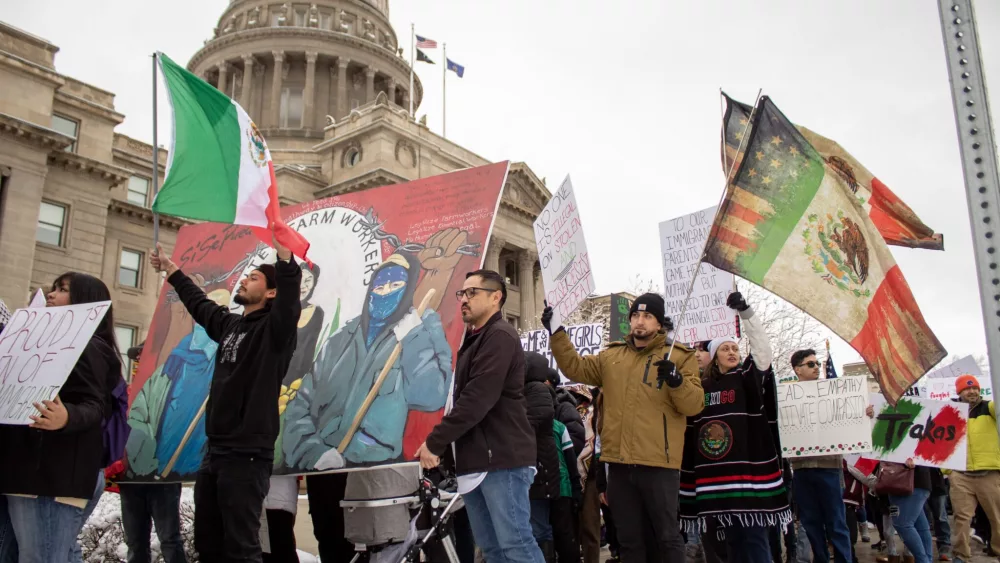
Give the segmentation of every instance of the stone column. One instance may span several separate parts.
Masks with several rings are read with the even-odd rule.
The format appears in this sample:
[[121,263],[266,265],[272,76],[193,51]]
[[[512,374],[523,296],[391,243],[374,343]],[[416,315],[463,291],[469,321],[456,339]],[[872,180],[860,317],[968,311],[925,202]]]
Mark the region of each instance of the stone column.
[[391,76],[387,80],[387,96],[391,105],[396,103],[395,96],[395,92],[396,88],[395,81]]
[[518,259],[519,271],[520,307],[522,328],[526,329],[535,325],[539,315],[535,309],[534,286],[534,265],[536,258],[536,253],[529,250],[522,250],[519,254]]
[[251,85],[253,76],[253,71],[256,63],[253,55],[243,55],[242,59],[244,63],[243,80],[242,91],[240,97],[240,104],[249,114],[250,110]]
[[270,103],[271,127],[280,127],[280,103],[283,81],[284,51],[271,51],[274,58],[274,65],[272,73],[271,94]]
[[224,62],[218,64],[219,75],[218,84],[218,90],[223,93],[228,95],[226,87],[227,83],[228,71],[228,63]]
[[303,95],[303,128],[308,129],[313,128],[315,120],[314,113],[315,87],[315,70],[318,53],[314,52],[306,52],[306,73],[304,90]]
[[505,245],[506,241],[494,236],[489,242],[486,252],[485,269],[494,271],[499,273],[499,256],[501,251]]
[[377,71],[372,67],[367,67],[365,71],[366,77],[366,103],[370,103],[374,100],[375,96],[374,89],[374,78]]
[[339,120],[348,114],[349,108],[349,102],[347,94],[347,68],[351,60],[341,57],[337,61],[338,76],[337,79],[337,98],[336,109],[337,107],[336,118]]

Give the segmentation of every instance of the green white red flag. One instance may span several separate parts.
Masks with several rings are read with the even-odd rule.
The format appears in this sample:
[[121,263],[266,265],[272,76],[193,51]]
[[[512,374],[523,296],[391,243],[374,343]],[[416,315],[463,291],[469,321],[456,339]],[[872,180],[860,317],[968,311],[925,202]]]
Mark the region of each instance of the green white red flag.
[[859,352],[878,381],[884,395],[892,404],[920,377],[947,355],[945,350],[926,323],[903,276],[865,205],[859,200],[849,182],[774,105],[769,98],[763,96],[757,108],[746,144],[745,154],[719,208],[705,248],[706,261],[719,268],[734,273],[779,295],[826,325]]
[[169,151],[164,183],[157,193],[152,206],[155,212],[199,220],[250,226],[258,237],[271,244],[271,236],[297,256],[305,260],[309,245],[308,241],[282,221],[273,164],[266,144],[260,132],[248,115],[236,102],[197,76],[189,72],[162,53],[156,53],[157,63],[164,78],[172,110],[173,138]]

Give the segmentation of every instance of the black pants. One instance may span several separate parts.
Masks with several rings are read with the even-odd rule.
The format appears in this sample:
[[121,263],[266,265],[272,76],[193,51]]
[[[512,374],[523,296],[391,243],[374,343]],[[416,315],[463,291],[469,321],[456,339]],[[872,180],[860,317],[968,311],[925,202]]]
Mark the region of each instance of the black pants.
[[620,545],[618,538],[617,531],[614,522],[614,518],[609,506],[601,504],[601,513],[603,517],[604,525],[605,539],[612,555],[616,557],[620,556]]
[[283,510],[267,509],[266,514],[268,529],[268,537],[271,551],[262,555],[263,563],[300,563],[297,555],[294,529],[295,519],[295,514]]
[[981,506],[977,506],[973,524],[973,528],[977,536],[981,538],[986,545],[991,545],[991,526],[988,518],[985,512]]
[[221,562],[262,562],[262,555],[259,537],[261,515],[264,500],[267,494],[273,461],[259,456],[236,454],[221,455],[206,453],[196,478],[195,491],[195,546],[202,561]]
[[561,497],[550,501],[550,521],[553,531],[553,537],[556,551],[560,563],[579,563],[581,557],[580,544],[578,539],[577,526],[578,514],[574,507],[573,499],[569,497]]
[[[769,527],[769,543],[773,562],[776,563],[794,563],[796,560],[796,550],[797,546],[795,528],[794,523],[787,526],[785,533],[783,535],[780,526],[773,526]],[[786,556],[782,560],[782,536],[784,543]]]
[[880,542],[884,542],[886,538],[883,525],[883,515],[880,504],[877,499],[877,498],[867,493],[865,496],[866,509],[869,522],[874,523],[879,534]]
[[858,563],[858,558],[856,554],[856,545],[858,538],[857,506],[856,505],[844,503],[845,510],[846,522],[848,527],[851,545],[852,559],[853,563]]
[[[728,550],[724,538],[720,539],[720,530],[717,523],[714,519],[709,519],[705,532],[701,533],[700,539],[705,557],[706,563],[726,563],[728,560]],[[794,558],[789,561],[795,562]]]
[[348,473],[336,473],[324,475],[311,475],[306,477],[309,510],[321,560],[349,563],[355,554],[354,545],[345,539],[344,511],[339,503],[344,499]]
[[[618,537],[621,544],[621,556],[624,563],[646,563],[648,554],[658,554],[663,561],[672,562],[685,561],[685,550],[678,523],[679,470],[633,465],[610,464],[607,495],[615,521]],[[655,541],[645,541],[644,530],[651,526]]]

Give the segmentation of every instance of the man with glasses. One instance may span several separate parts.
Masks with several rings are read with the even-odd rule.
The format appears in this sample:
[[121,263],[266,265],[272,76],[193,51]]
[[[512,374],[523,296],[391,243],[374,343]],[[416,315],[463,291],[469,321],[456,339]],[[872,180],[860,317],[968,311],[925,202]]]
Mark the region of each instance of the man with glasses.
[[[833,547],[835,563],[851,563],[853,559],[850,538],[843,499],[843,483],[842,455],[831,455],[802,458],[790,461],[794,481],[793,492],[800,522],[806,533],[813,551],[813,560],[825,562],[830,560],[827,544],[828,538]],[[818,380],[821,366],[813,349],[795,351],[791,357],[791,363],[799,381]]]
[[453,443],[460,492],[464,498],[476,545],[480,547],[489,563],[519,562],[544,563],[543,555],[533,538],[530,522],[529,488],[533,480],[536,457],[535,435],[528,420],[524,393],[525,359],[519,337],[514,327],[502,318],[501,310],[507,298],[507,289],[503,278],[492,270],[479,270],[468,274],[462,289],[457,292],[463,320],[467,325],[467,332],[457,358],[453,399],[450,411],[432,431],[417,453],[425,470],[437,466],[446,449]]

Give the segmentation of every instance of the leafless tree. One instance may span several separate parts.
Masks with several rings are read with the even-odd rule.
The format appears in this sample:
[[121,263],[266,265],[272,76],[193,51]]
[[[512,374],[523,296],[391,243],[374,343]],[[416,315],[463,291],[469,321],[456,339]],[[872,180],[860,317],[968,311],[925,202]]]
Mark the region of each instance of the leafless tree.
[[[742,280],[737,284],[737,288],[751,306],[769,337],[773,351],[773,365],[777,379],[791,376],[793,372],[790,362],[790,355],[798,350],[811,348],[819,351],[830,331],[817,320],[786,301],[759,286]],[[744,353],[749,353],[747,339],[742,339],[741,346]],[[824,359],[825,353],[820,351],[820,361]]]

